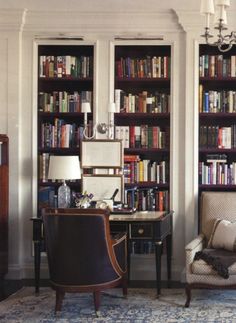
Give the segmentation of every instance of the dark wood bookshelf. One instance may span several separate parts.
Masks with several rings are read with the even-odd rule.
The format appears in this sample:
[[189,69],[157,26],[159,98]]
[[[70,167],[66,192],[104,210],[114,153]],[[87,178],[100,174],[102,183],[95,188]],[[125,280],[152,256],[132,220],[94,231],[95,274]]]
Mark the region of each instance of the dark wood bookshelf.
[[[80,156],[80,140],[82,140],[83,134],[84,114],[80,112],[71,112],[73,107],[77,111],[81,111],[81,103],[88,100],[87,93],[91,98],[91,109],[93,112],[94,80],[94,45],[76,44],[67,44],[65,41],[62,45],[39,45],[38,50],[38,145],[37,149],[38,155],[38,206],[42,205],[41,197],[45,203],[45,196],[52,194],[57,195],[57,190],[61,183],[57,182],[47,181],[48,162],[51,155],[76,155]],[[73,138],[69,137],[69,145],[60,143],[63,137],[62,130],[63,124],[69,124],[73,132]],[[81,180],[74,182],[68,182],[73,191],[81,191]],[[64,95],[65,92],[65,97],[61,97],[66,111],[63,111],[64,108],[58,108],[60,105],[59,95]],[[88,122],[93,122],[93,113],[88,113]],[[42,171],[47,180],[42,181]],[[52,97],[53,102],[47,101],[48,97]],[[49,110],[54,111],[61,111],[59,112],[45,112]],[[60,148],[64,146],[68,148]]]
[[199,153],[206,153],[204,154],[215,153],[221,154],[228,153],[232,153],[236,154],[236,148],[229,149],[217,148],[199,148]]
[[68,154],[66,155],[79,154],[80,152],[80,147],[70,148],[43,148],[39,147],[38,150],[39,153],[44,153],[59,154],[57,155],[63,154],[61,155]]
[[232,185],[218,184],[211,185],[209,184],[201,184],[203,185],[199,185],[199,189],[200,188],[203,190],[236,190],[236,185]]
[[213,118],[213,121],[216,117],[218,119],[225,118],[236,118],[236,112],[231,113],[227,112],[220,112],[214,113],[206,112],[202,112],[204,113],[199,113],[199,118],[204,119],[208,119],[208,118],[212,120]]
[[[62,186],[62,182],[58,181],[54,182],[50,181],[44,182],[40,180],[39,183],[40,186],[45,187],[46,187],[50,186],[58,188],[61,184]],[[67,184],[71,187],[76,187],[81,186],[81,180],[77,180],[75,181],[66,181]]]
[[158,148],[125,148],[124,151],[127,154],[138,154],[153,153],[151,154],[158,153],[169,153],[169,149],[165,148],[162,149]]
[[213,82],[234,82],[236,81],[236,77],[221,77],[217,76],[219,77],[201,77],[199,78],[200,82],[210,82],[208,81]]
[[7,136],[1,134],[0,137],[0,202],[0,260],[0,300],[4,294],[4,286],[3,282],[4,278],[8,271],[8,221],[9,199],[9,141]]
[[39,77],[39,81],[48,82],[66,82],[64,81],[73,82],[91,82],[91,83],[93,82],[93,78],[89,77],[84,78],[78,77]]
[[[153,190],[154,189],[165,192],[168,197],[168,205],[169,203],[169,187],[170,135],[170,106],[166,107],[167,97],[169,100],[170,92],[170,85],[171,77],[170,73],[171,55],[171,46],[165,45],[132,45],[126,44],[124,45],[115,45],[115,80],[114,78],[115,89],[120,89],[125,96],[136,96],[136,99],[142,100],[142,93],[147,93],[147,97],[152,97],[153,105],[147,109],[140,109],[140,102],[135,101],[135,112],[121,108],[119,113],[114,113],[114,122],[117,127],[140,127],[144,125],[148,126],[147,136],[150,136],[150,130],[153,136],[154,130],[148,128],[158,127],[159,131],[164,132],[166,137],[165,148],[151,148],[150,142],[150,148],[138,147],[135,142],[135,148],[124,147],[124,155],[139,155],[141,162],[148,159],[152,168],[154,162],[159,166],[164,160],[167,164],[166,175],[168,178],[168,183],[164,184],[152,181],[125,183],[125,189],[131,189],[137,187],[139,191],[147,189]],[[141,72],[137,69],[144,67],[144,74],[140,75]],[[156,65],[155,61],[161,70],[155,71]],[[121,70],[120,68],[124,61],[127,63]],[[162,101],[158,98],[157,94],[162,96]],[[126,167],[129,162],[125,162]],[[158,147],[158,145],[153,146]]]
[[[230,67],[232,55],[236,55],[236,48],[234,47],[229,51],[225,53],[220,52],[219,50],[208,45],[199,45],[199,87],[202,91],[202,104],[202,111],[204,111],[205,100],[208,100],[209,108],[209,112],[199,112],[199,162],[209,167],[205,169],[209,176],[214,176],[215,166],[218,171],[219,168],[211,163],[207,163],[207,156],[210,154],[217,156],[218,155],[226,155],[226,163],[223,163],[227,169],[228,184],[225,185],[221,184],[212,185],[205,182],[205,184],[201,184],[201,174],[199,174],[199,197],[204,190],[211,191],[236,191],[236,185],[232,183],[236,183],[236,179],[233,181],[231,180],[233,175],[232,164],[236,162],[236,134],[234,128],[234,124],[236,124],[236,116],[235,103],[230,107],[231,102],[229,100],[229,91],[236,91],[236,76],[232,74]],[[219,129],[224,127],[231,128],[231,145],[224,145],[232,148],[217,148],[218,145],[222,138]],[[216,92],[218,96],[211,101],[212,97],[208,99],[207,94],[210,96],[210,91]],[[204,138],[205,135],[207,143],[204,147],[200,146],[200,138]],[[206,126],[206,132],[210,138],[210,142],[208,141],[207,136],[204,132],[204,126]],[[216,142],[211,143],[213,134],[216,137]],[[212,105],[214,108],[216,112],[212,112]],[[200,137],[200,130],[202,129],[201,135],[204,137]],[[219,106],[218,102],[222,102],[221,106]],[[217,147],[206,147],[212,145]],[[224,176],[224,171],[220,168],[220,173],[222,170]],[[204,70],[204,75],[200,72]],[[218,179],[216,182],[220,182]],[[199,171],[201,172],[200,166]]]
[[117,77],[116,76],[115,81],[120,83],[123,82],[142,82],[160,83],[168,83],[170,82],[170,78],[168,77]]

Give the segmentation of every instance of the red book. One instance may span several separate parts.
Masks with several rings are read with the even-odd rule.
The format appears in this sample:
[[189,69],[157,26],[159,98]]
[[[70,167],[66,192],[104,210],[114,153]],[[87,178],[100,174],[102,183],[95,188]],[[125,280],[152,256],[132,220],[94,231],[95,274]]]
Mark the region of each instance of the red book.
[[159,191],[159,202],[158,200],[159,204],[158,206],[159,210],[160,211],[164,211],[164,192],[163,191]]
[[130,142],[129,145],[130,143],[130,148],[135,148],[135,128],[134,126],[130,126],[129,133],[130,138]]

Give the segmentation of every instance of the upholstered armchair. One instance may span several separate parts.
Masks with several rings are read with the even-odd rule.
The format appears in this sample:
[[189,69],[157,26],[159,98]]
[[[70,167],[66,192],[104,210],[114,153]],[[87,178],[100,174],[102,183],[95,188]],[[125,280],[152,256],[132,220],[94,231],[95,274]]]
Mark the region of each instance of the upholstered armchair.
[[[191,242],[186,247],[186,295],[187,297],[185,306],[189,307],[191,296],[191,290],[195,288],[207,289],[236,288],[236,262],[235,243],[236,207],[236,192],[204,192],[201,194],[200,207],[200,234]],[[228,278],[223,278],[208,261],[196,258],[196,253],[202,255],[206,247],[207,251],[220,252],[223,260],[227,261],[231,260],[230,265],[228,268]],[[225,250],[228,240],[232,242],[232,250],[230,251]],[[218,222],[224,224],[224,222],[229,225],[220,229],[217,228]],[[231,227],[231,223],[234,226],[231,231],[226,231]],[[213,238],[215,242],[214,249],[212,246]],[[217,232],[218,237],[215,236]]]
[[56,299],[55,312],[60,311],[62,306],[63,299],[66,292],[92,292],[94,296],[94,302],[96,313],[99,309],[101,291],[121,285],[123,289],[123,295],[127,295],[127,269],[126,265],[127,253],[127,238],[125,233],[111,237],[109,223],[109,211],[98,209],[46,209],[43,213],[43,219],[50,278],[53,287],[56,291]]

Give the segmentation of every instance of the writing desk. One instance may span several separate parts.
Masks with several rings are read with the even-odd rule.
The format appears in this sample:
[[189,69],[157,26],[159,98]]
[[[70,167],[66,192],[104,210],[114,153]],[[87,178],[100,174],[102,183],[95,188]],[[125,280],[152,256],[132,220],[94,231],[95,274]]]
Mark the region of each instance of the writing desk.
[[[172,211],[168,212],[166,211],[162,212],[154,211],[146,211],[142,212],[136,212],[132,214],[111,214],[109,218],[111,232],[119,232],[124,231],[128,233],[128,258],[127,260],[129,273],[130,271],[130,257],[132,250],[132,241],[149,241],[155,244],[156,277],[156,282],[157,296],[160,295],[161,289],[161,259],[163,248],[163,242],[166,241],[167,263],[167,269],[168,287],[170,287],[171,277],[171,265],[172,243],[172,217],[173,213]],[[40,269],[41,251],[45,251],[42,222],[42,218],[32,218],[33,224],[34,261],[35,269],[35,289],[37,293],[39,291],[40,275]]]

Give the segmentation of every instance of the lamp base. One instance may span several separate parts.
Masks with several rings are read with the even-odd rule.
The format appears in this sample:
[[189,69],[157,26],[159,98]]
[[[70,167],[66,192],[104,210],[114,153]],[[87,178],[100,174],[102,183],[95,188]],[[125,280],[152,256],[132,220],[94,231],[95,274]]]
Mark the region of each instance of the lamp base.
[[64,182],[58,189],[58,208],[69,208],[71,205],[71,191],[69,186]]

